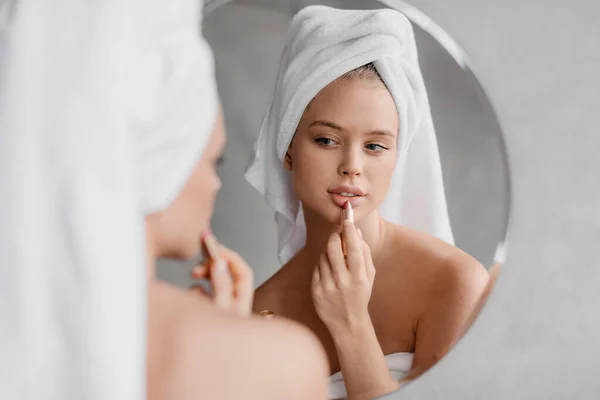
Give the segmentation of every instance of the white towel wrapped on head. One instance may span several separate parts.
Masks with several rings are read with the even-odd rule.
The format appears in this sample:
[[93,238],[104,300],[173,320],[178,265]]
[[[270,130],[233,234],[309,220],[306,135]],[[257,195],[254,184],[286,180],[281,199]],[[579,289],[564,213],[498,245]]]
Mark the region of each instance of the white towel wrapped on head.
[[305,245],[306,231],[301,205],[293,192],[289,173],[283,166],[284,158],[305,108],[320,90],[344,74],[372,61],[394,99],[399,116],[398,162],[387,197],[380,208],[381,215],[389,221],[416,229],[454,243],[448,215],[437,143],[426,90],[419,66],[417,50],[411,23],[403,14],[391,9],[373,10],[342,10],[324,6],[309,6],[299,11],[292,19],[276,82],[273,99],[265,116],[252,158],[244,176],[263,195],[270,206],[275,210],[279,241],[278,254],[281,262],[285,263]]
[[209,44],[200,36],[198,19],[199,9],[195,0],[182,0],[166,3],[154,0],[156,5],[152,11],[152,18],[146,21],[151,29],[157,32],[153,42],[141,48],[129,80],[133,88],[129,91],[132,113],[131,118],[136,150],[141,193],[142,208],[145,214],[163,210],[170,205],[179,193],[195,168],[214,129],[219,102],[214,74],[214,57]]

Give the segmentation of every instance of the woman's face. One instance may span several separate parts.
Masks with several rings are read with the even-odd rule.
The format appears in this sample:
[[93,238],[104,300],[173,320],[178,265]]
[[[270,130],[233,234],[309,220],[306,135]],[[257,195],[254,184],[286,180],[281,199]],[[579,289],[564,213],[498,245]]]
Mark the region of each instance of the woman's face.
[[188,259],[196,255],[199,250],[202,233],[209,229],[216,196],[221,184],[216,169],[222,154],[226,141],[226,137],[222,115],[219,113],[213,132],[196,167],[180,193],[170,206],[162,213],[160,227],[163,232],[158,232],[164,243],[162,256],[180,259]]
[[348,199],[352,204],[356,220],[375,211],[386,197],[397,161],[397,138],[399,127],[398,115],[392,96],[382,82],[364,79],[336,80],[318,93],[306,109],[301,119],[284,163],[287,169],[291,171],[293,188],[304,209],[309,210],[333,224],[339,223],[340,209]]

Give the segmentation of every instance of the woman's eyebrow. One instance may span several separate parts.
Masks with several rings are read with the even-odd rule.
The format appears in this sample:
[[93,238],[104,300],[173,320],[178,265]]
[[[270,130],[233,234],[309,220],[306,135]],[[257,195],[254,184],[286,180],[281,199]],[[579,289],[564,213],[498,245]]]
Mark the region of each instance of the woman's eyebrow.
[[[330,121],[324,120],[316,120],[310,124],[309,127],[319,126],[326,127],[336,130],[341,131],[344,129],[342,127]],[[365,135],[378,135],[389,136],[394,138],[397,136],[389,130],[381,129],[371,131],[367,132],[366,131]]]
[[324,120],[316,120],[309,125],[309,128],[315,126],[320,126],[327,127],[340,131],[344,130],[342,128],[342,127],[332,122]]
[[378,135],[389,136],[395,138],[396,136],[397,135],[387,130],[375,130],[373,131],[367,132],[367,135]]

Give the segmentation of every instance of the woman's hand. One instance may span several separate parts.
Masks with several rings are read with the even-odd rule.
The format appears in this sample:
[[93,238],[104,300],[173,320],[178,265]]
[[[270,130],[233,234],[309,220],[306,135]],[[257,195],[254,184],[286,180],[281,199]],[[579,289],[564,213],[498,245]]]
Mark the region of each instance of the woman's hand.
[[[335,233],[330,236],[325,253],[321,255],[319,263],[314,269],[312,283],[312,297],[318,315],[325,324],[334,338],[338,335],[350,333],[365,324],[371,324],[368,309],[375,273],[369,247],[363,240],[360,232],[351,221],[344,221],[341,234]],[[342,240],[345,241],[347,256],[345,260],[342,250]]]
[[[370,300],[374,279],[375,271],[369,247],[363,240],[360,231],[349,221],[344,221],[341,235],[337,233],[331,235],[327,245],[326,253],[321,256],[319,263],[313,272],[312,295],[317,313],[328,329],[335,345],[347,392],[347,399],[371,399],[389,393],[397,388],[398,384],[391,375],[368,312],[368,304]],[[342,238],[345,242],[347,256],[345,260],[342,250]]]
[[253,276],[252,270],[238,254],[220,245],[219,250],[220,259],[215,261],[213,265],[200,265],[194,268],[191,273],[191,278],[197,280],[202,279],[206,279],[210,281],[212,291],[211,295],[207,292],[199,285],[193,287],[193,289],[206,296],[211,297],[217,306],[226,310],[230,310],[239,315],[245,317],[250,315],[252,307],[254,293]]

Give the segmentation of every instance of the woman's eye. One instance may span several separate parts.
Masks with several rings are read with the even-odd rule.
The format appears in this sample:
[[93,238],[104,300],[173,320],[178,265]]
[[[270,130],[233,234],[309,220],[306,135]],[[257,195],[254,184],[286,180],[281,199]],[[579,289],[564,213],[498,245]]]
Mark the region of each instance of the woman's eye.
[[373,144],[368,144],[365,146],[368,150],[378,152],[385,150],[387,150],[387,148],[381,145],[371,143]]
[[335,143],[332,139],[326,138],[318,138],[316,139],[315,139],[317,143],[322,145],[327,146],[331,145]]

